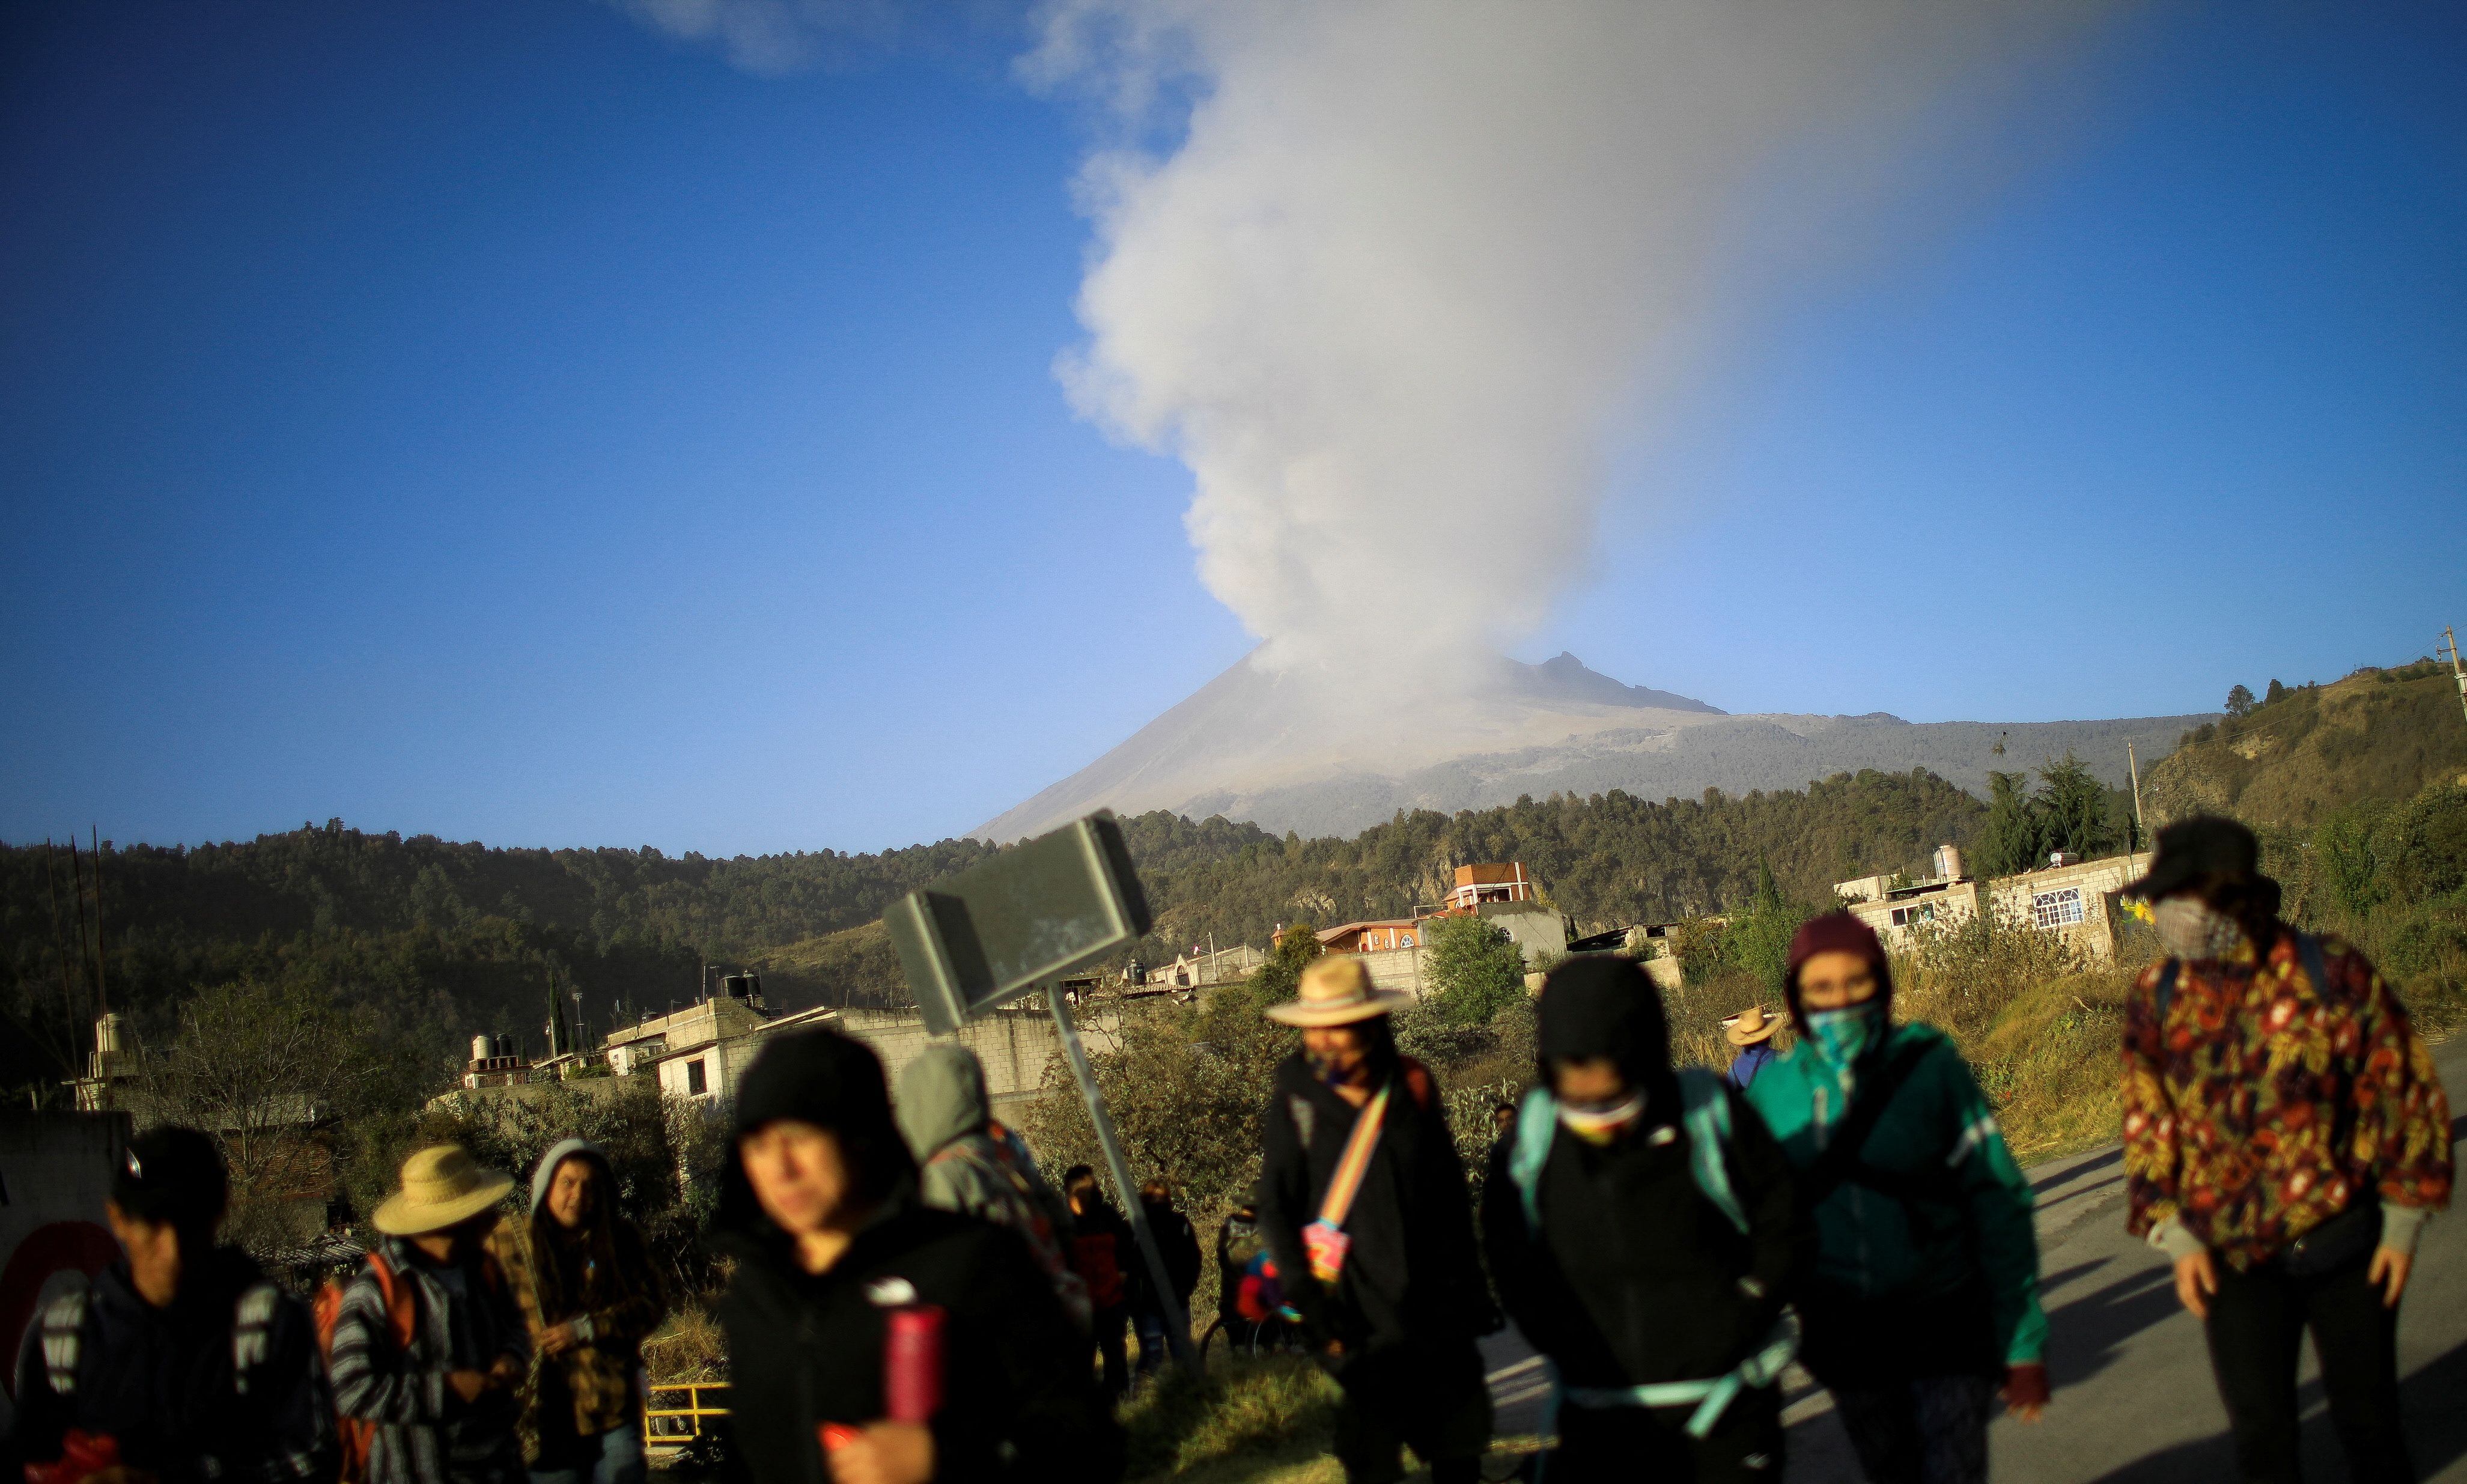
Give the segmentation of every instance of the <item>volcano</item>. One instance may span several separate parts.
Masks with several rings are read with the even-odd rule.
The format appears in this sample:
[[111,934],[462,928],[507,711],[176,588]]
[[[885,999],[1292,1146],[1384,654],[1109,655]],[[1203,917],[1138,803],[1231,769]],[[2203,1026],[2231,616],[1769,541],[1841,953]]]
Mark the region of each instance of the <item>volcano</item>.
[[2125,782],[2129,743],[2148,764],[2207,717],[2183,716],[2041,723],[1909,722],[1890,715],[1731,714],[1697,699],[1617,681],[1566,653],[1538,664],[1499,659],[1437,699],[1369,668],[1340,680],[1264,668],[1254,652],[1090,764],[969,833],[995,842],[1031,837],[1100,807],[1127,814],[1162,809],[1197,819],[1212,815],[1304,836],[1351,836],[1406,809],[1455,812],[1560,792],[1586,795],[1618,789],[1645,799],[1795,788],[1840,772],[1929,770],[1983,797],[1990,770],[2020,771],[2071,750],[2111,785]]

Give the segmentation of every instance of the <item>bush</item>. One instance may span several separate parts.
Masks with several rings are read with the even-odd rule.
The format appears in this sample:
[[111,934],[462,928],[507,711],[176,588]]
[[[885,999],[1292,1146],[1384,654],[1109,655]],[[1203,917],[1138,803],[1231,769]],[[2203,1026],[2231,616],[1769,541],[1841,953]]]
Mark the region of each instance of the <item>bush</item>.
[[1448,1020],[1460,1026],[1486,1026],[1500,1010],[1525,997],[1526,965],[1520,949],[1506,932],[1479,916],[1454,916],[1436,919],[1426,925],[1426,974],[1435,986],[1437,1005]]

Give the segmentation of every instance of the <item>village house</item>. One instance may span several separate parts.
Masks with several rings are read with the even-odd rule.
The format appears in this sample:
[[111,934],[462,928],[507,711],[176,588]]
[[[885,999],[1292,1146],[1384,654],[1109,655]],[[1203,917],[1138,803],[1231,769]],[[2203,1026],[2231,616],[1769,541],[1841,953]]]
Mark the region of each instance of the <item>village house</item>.
[[1422,998],[1427,991],[1423,956],[1432,923],[1445,917],[1479,916],[1504,931],[1519,948],[1528,966],[1560,956],[1569,951],[1571,934],[1568,919],[1541,901],[1537,884],[1521,863],[1481,863],[1455,867],[1452,885],[1439,905],[1405,918],[1349,922],[1318,933],[1324,952],[1358,956],[1376,986]]
[[2104,960],[2116,957],[2120,929],[2120,888],[2143,873],[2147,854],[2137,852],[2084,861],[2058,852],[2045,865],[2020,874],[1984,881],[1962,874],[1963,861],[1958,848],[1945,844],[1934,854],[1937,875],[1912,882],[1898,874],[1869,876],[1835,884],[1835,893],[1852,913],[1876,931],[1889,949],[1907,949],[1923,930],[1951,927],[1989,911],[1995,922],[2056,933],[2088,957]]

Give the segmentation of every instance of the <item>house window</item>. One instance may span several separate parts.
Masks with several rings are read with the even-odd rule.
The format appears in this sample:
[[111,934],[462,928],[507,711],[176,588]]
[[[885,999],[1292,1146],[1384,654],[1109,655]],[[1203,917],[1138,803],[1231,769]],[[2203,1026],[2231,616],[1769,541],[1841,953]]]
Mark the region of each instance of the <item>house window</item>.
[[1397,946],[1404,948],[1411,948],[1415,943],[1411,933],[1401,934]]
[[1891,909],[1890,914],[1891,925],[1898,928],[1912,927],[1934,921],[1935,917],[1935,904],[1931,902]]
[[706,1061],[700,1057],[687,1064],[687,1073],[688,1094],[693,1096],[704,1095],[707,1091]]
[[2081,923],[2086,917],[2079,888],[2068,888],[2057,890],[2035,893],[2032,899],[2033,925],[2041,929],[2050,929]]

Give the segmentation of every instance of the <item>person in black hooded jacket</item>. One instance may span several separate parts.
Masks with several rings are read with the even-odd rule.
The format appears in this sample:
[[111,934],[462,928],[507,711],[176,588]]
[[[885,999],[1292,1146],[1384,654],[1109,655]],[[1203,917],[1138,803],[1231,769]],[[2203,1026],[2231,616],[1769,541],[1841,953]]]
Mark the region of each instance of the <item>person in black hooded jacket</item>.
[[[736,1102],[733,1157],[723,1165],[717,1245],[738,1263],[718,1308],[730,1349],[734,1454],[759,1484],[921,1484],[930,1480],[1112,1481],[1122,1470],[1122,1438],[1087,1370],[1084,1337],[1071,1322],[1045,1273],[1016,1233],[979,1219],[926,1206],[917,1199],[914,1162],[894,1121],[879,1062],[865,1046],[825,1028],[776,1038],[751,1067]],[[941,1406],[926,1427],[885,1421],[884,1343],[890,1310],[919,1303],[943,1310]],[[836,1424],[837,1444],[826,1454],[818,1429]]]
[[85,1287],[60,1294],[29,1324],[16,1361],[15,1414],[0,1443],[0,1458],[13,1479],[24,1466],[54,1463],[77,1451],[77,1435],[110,1446],[125,1473],[171,1484],[270,1484],[331,1480],[340,1463],[330,1394],[306,1307],[276,1287],[243,1252],[213,1242],[227,1203],[228,1176],[211,1137],[194,1129],[162,1125],[131,1138],[112,1181],[104,1211],[124,1256]]
[[[1746,1101],[1706,1071],[1701,1097],[1719,1100],[1721,1169],[1743,1226],[1705,1193],[1658,993],[1633,960],[1584,956],[1551,971],[1538,1002],[1538,1074],[1550,1096],[1533,1096],[1493,1153],[1482,1216],[1489,1261],[1510,1317],[1557,1370],[1559,1444],[1552,1478],[1646,1477],[1697,1483],[1780,1478],[1783,1448],[1776,1373],[1787,1352],[1770,1350],[1782,1308],[1813,1256],[1813,1230],[1796,1207],[1788,1159]],[[1704,1383],[1731,1374],[1757,1356],[1763,1365],[1691,1436]],[[1512,1168],[1522,1148],[1528,1160],[1521,1182]]]
[[[1408,997],[1373,989],[1358,958],[1320,958],[1302,974],[1298,1001],[1269,1008],[1270,1017],[1304,1029],[1304,1048],[1279,1065],[1264,1119],[1264,1161],[1256,1203],[1259,1231],[1270,1248],[1287,1301],[1301,1314],[1303,1332],[1344,1391],[1334,1448],[1351,1484],[1389,1484],[1404,1475],[1398,1450],[1405,1445],[1430,1464],[1435,1484],[1470,1484],[1488,1447],[1492,1412],[1476,1338],[1498,1325],[1481,1269],[1465,1180],[1434,1079],[1420,1064],[1398,1054],[1386,1017]],[[1358,1193],[1337,1225],[1344,1251],[1331,1282],[1315,1276],[1305,1230],[1319,1224],[1353,1131],[1375,1104],[1382,1117]]]

